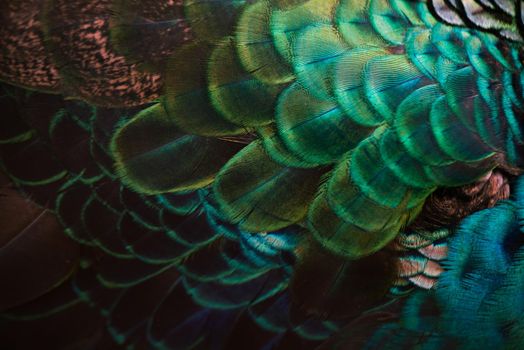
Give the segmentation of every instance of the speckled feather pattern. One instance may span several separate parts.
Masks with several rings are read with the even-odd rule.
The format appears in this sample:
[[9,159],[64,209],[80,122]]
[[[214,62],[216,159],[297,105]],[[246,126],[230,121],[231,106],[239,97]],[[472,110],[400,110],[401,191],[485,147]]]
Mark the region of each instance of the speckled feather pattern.
[[54,62],[60,67],[60,71],[64,81],[64,94],[76,96],[97,104],[112,106],[119,105],[124,106],[141,105],[158,97],[162,86],[161,77],[157,74],[143,73],[138,70],[136,64],[129,64],[124,57],[116,53],[113,49],[109,39],[109,22],[111,1],[95,1],[73,2],[56,0],[47,3],[45,30],[49,51]]
[[51,92],[58,92],[60,87],[60,80],[57,68],[51,61],[45,48],[40,17],[44,1],[40,0],[32,0],[28,1],[3,1],[0,5],[0,40],[0,79],[4,81],[24,87],[38,89]]

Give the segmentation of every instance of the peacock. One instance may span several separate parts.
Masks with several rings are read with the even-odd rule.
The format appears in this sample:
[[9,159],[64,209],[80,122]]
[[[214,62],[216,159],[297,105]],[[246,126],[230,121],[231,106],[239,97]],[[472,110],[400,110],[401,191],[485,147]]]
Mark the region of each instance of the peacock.
[[0,277],[0,347],[8,349],[275,349],[515,349],[524,347],[523,300],[524,220],[524,15],[522,0],[5,0],[0,3]]

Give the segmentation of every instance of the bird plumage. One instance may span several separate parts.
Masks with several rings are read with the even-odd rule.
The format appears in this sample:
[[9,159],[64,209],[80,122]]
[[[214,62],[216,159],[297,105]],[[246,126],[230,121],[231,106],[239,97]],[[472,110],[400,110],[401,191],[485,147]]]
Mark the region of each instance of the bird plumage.
[[[454,232],[463,217],[509,197],[508,181],[522,168],[522,22],[520,1],[294,0],[223,1],[9,0],[0,6],[0,79],[9,85],[2,86],[1,105],[9,114],[0,121],[1,168],[6,175],[6,203],[29,215],[39,207],[48,222],[39,217],[34,224],[49,230],[49,250],[62,249],[72,254],[65,264],[41,262],[48,280],[25,298],[27,285],[11,282],[4,293],[21,297],[13,301],[6,296],[2,323],[13,328],[9,341],[14,344],[26,318],[32,322],[77,313],[93,320],[91,329],[73,332],[63,343],[136,348],[246,348],[277,349],[312,348],[339,331],[344,324],[354,325],[355,346],[379,347],[386,341],[406,347],[422,331],[417,327],[405,329],[402,322],[415,322],[410,314],[435,310],[433,301],[466,254],[455,247],[486,227],[471,228],[475,215]],[[22,218],[12,221],[7,216],[0,219],[17,229],[4,234],[9,248],[14,234],[22,252],[37,252],[29,236],[36,235]],[[463,321],[447,320],[439,311],[428,325],[438,325],[444,344],[453,344]],[[18,262],[21,257],[5,250],[0,256],[15,265],[13,280],[33,260]],[[519,192],[514,200],[491,210],[512,221]],[[494,304],[520,287],[516,272]],[[504,324],[487,305],[486,328]],[[516,230],[495,222],[493,229],[503,237]],[[494,343],[519,344],[519,332]],[[490,275],[488,266],[474,264],[478,275]],[[382,322],[382,315],[390,313],[401,323]],[[488,248],[479,250],[480,259],[491,259]],[[455,307],[450,303],[439,307],[451,315]],[[413,288],[428,290],[403,298]],[[466,291],[457,290],[456,294],[475,301]],[[464,323],[475,316],[465,311]],[[88,343],[85,332],[97,338]]]

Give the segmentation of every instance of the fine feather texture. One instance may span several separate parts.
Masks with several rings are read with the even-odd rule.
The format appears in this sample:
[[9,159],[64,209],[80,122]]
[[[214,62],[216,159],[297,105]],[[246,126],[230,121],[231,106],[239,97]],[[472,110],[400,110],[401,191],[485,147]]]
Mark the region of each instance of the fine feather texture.
[[123,1],[113,1],[111,5],[110,30],[111,41],[118,52],[123,55],[130,61],[136,63],[144,70],[156,72],[162,72],[170,56],[183,44],[192,40],[194,36],[191,27],[184,15],[184,7],[182,1],[167,1],[147,2],[121,0]]
[[[106,336],[98,335],[85,345],[102,344],[112,339],[119,344],[150,347],[185,348],[198,344],[220,348],[243,346],[271,346],[275,348],[312,348],[335,332],[341,325],[367,309],[387,302],[390,293],[396,296],[416,286],[426,287],[441,271],[433,262],[443,259],[439,242],[411,245],[399,263],[416,254],[410,261],[427,259],[424,269],[405,275],[405,269],[395,270],[398,251],[389,250],[352,263],[320,248],[309,249],[301,243],[305,228],[258,234],[248,233],[227,222],[208,190],[151,196],[134,193],[122,186],[115,174],[100,172],[99,176],[78,177],[76,167],[68,167],[67,152],[62,156],[59,148],[43,147],[38,158],[43,160],[44,150],[56,155],[69,180],[58,193],[56,211],[69,236],[88,249],[82,256],[78,270],[51,293],[3,313],[2,321],[12,333],[6,340],[12,344],[21,327],[38,327],[42,319],[57,326],[68,316],[71,337],[62,338],[63,342],[80,339],[96,329],[106,329]],[[103,130],[112,130],[109,113],[101,109],[82,108],[78,103],[62,104],[61,118],[41,121],[47,110],[40,108],[44,96],[33,95],[28,99],[22,96],[14,100],[20,111],[40,111],[41,115],[37,120],[28,117],[25,121],[35,126],[50,123],[50,129],[31,134],[46,145],[65,140],[60,130],[61,120],[69,120],[74,123],[66,129],[82,136],[83,125],[101,148],[108,150],[110,140]],[[101,311],[108,327],[98,323],[99,316],[79,307],[86,302]],[[91,327],[74,328],[74,319],[83,320],[92,318]],[[96,164],[101,160],[97,153],[89,152],[84,162]],[[47,167],[33,170],[33,177],[46,176]],[[42,181],[37,187],[50,186],[60,178]],[[345,286],[360,285],[348,296]],[[1,150],[4,157],[10,153],[11,148],[4,145]],[[31,194],[34,188],[17,180]],[[408,282],[395,282],[397,273]],[[4,167],[11,171],[14,164],[3,162]],[[325,294],[324,285],[331,285],[329,295]],[[14,138],[10,146],[24,141]],[[318,264],[319,251],[325,255]],[[257,150],[267,158],[259,144]],[[96,123],[96,115],[105,119]],[[426,233],[427,242],[434,240]],[[124,113],[122,119],[131,119]],[[436,240],[445,236],[436,234]],[[50,339],[39,334],[40,339]],[[58,344],[51,339],[49,344]]]
[[518,295],[522,286],[522,234],[520,225],[522,198],[522,179],[519,179],[514,196],[511,201],[504,202],[493,208],[481,211],[464,220],[455,235],[449,241],[449,257],[441,263],[444,269],[434,290],[428,293],[418,292],[411,295],[405,302],[400,319],[375,318],[372,323],[362,327],[351,327],[326,344],[327,348],[352,348],[358,345],[372,348],[405,349],[424,348],[443,349],[451,347],[460,349],[479,348],[519,348],[522,344],[522,331],[520,317],[522,310],[522,304]]
[[[14,186],[7,199],[18,208],[25,199],[46,209],[42,227],[54,227],[47,243],[72,256],[73,266],[54,262],[33,268],[52,271],[41,286],[22,290],[1,316],[1,323],[17,329],[22,320],[53,319],[59,326],[63,315],[83,315],[85,303],[101,314],[84,314],[94,325],[78,336],[80,349],[109,339],[126,348],[249,348],[274,349],[313,348],[349,322],[355,342],[377,346],[473,346],[455,336],[465,330],[495,346],[519,344],[521,337],[506,299],[512,299],[520,285],[518,239],[511,239],[520,191],[517,184],[516,200],[493,208],[488,217],[472,216],[455,232],[463,217],[509,197],[507,173],[518,174],[523,163],[521,10],[506,0],[443,1],[371,0],[127,1],[43,0],[28,10],[17,0],[7,0],[4,11],[0,80],[26,88],[59,94],[49,95],[3,86],[0,103],[8,112],[0,123],[0,164]],[[21,271],[31,270],[30,261],[8,250],[2,257],[16,260]],[[19,240],[38,259],[47,260],[47,249]],[[379,316],[389,312],[403,323],[384,325]],[[478,326],[470,321],[477,308],[483,320]],[[431,290],[398,301],[413,289]],[[499,264],[508,276],[492,278]],[[86,343],[84,335],[96,332],[96,340]],[[443,302],[455,295],[462,303]],[[428,331],[427,338],[418,338],[420,331]],[[487,296],[480,304],[474,295]],[[502,323],[507,333],[496,333]],[[456,317],[453,311],[460,310],[464,318]]]
[[[0,34],[2,50],[0,77],[2,81],[6,81],[16,85],[52,92],[59,91],[60,87],[60,79],[58,70],[49,57],[44,46],[44,36],[41,22],[39,15],[43,7],[43,1],[36,0],[34,1],[14,1],[4,2],[0,8],[2,25]],[[18,35],[23,31],[24,35]]]

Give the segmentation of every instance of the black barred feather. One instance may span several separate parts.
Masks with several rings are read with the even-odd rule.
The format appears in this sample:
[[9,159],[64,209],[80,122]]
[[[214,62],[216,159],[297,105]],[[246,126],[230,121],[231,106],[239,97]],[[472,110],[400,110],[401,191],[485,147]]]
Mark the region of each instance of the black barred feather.
[[522,42],[524,37],[523,27],[524,27],[523,17],[521,13],[522,5],[522,1],[500,0],[492,2],[488,1],[464,0],[451,1],[439,0],[430,0],[432,10],[441,19],[450,24],[466,26],[495,34],[503,38],[515,41]]

